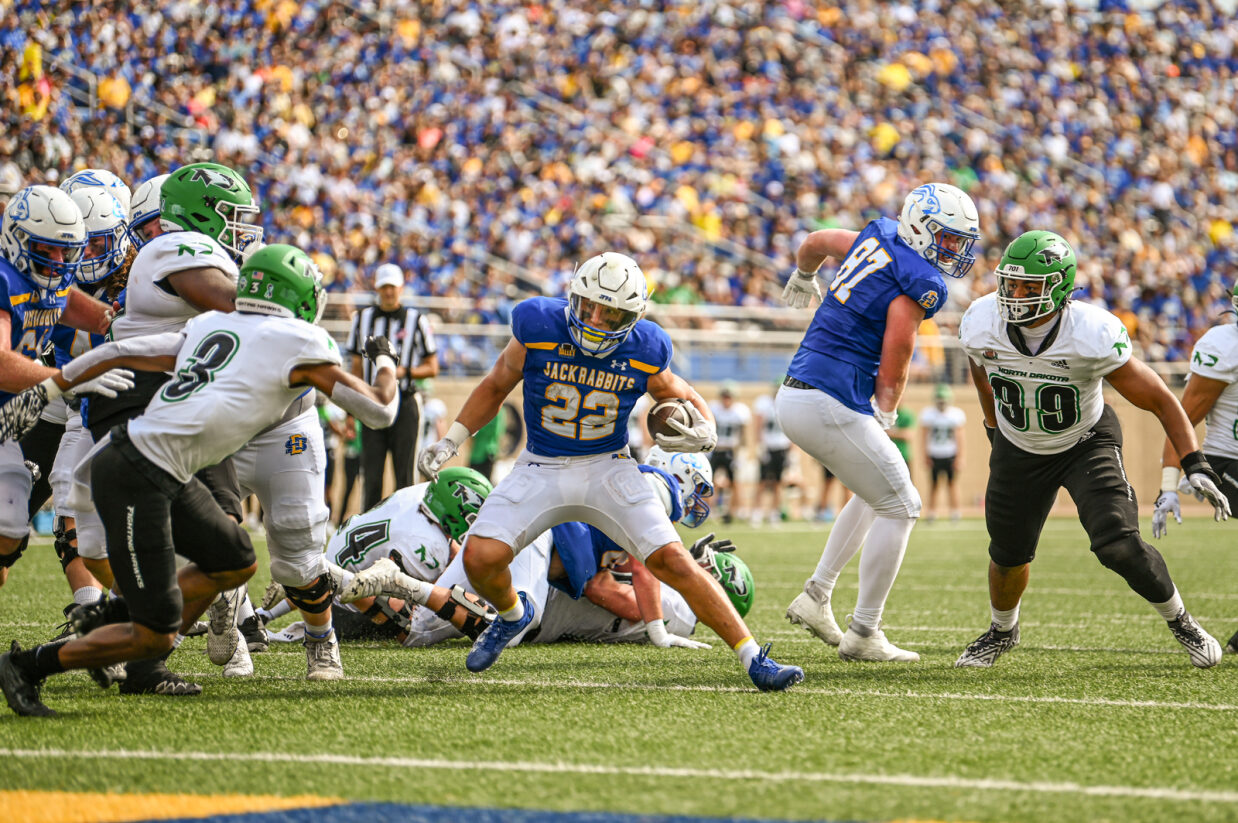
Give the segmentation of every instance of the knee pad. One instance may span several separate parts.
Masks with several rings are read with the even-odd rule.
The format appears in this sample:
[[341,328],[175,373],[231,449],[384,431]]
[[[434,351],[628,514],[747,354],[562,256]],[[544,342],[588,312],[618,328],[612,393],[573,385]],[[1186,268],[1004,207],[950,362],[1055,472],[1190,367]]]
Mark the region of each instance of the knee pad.
[[1137,535],[1131,535],[1092,550],[1102,565],[1121,575],[1132,589],[1150,602],[1163,602],[1171,597],[1174,587],[1163,558],[1157,550],[1149,545]]
[[364,611],[363,615],[372,621],[380,615],[384,616],[387,622],[397,627],[401,632],[408,632],[411,628],[411,620],[412,614],[409,606],[406,602],[399,610],[392,609],[389,598],[379,596],[375,598],[372,606]]
[[285,593],[288,598],[298,609],[313,614],[320,614],[330,609],[335,591],[334,583],[330,575],[323,574],[307,586],[297,587],[285,585]]
[[73,544],[77,537],[77,529],[65,529],[65,518],[59,516],[56,520],[56,525],[53,533],[55,538],[54,548],[63,570],[67,569],[68,565],[79,556],[77,549]]
[[20,542],[10,554],[0,554],[0,568],[10,568],[17,562],[27,547],[29,542],[29,535],[27,534]]
[[470,600],[461,586],[457,585],[452,587],[450,599],[434,613],[437,617],[449,624],[457,614],[458,609],[464,610],[463,622],[459,630],[467,637],[474,640],[497,618],[497,612],[487,605]]

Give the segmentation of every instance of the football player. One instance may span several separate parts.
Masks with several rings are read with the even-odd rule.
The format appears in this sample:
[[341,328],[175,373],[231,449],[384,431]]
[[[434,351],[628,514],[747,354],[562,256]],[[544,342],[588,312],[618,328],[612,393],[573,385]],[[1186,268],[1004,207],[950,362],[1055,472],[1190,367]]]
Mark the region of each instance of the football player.
[[[86,243],[86,229],[81,211],[68,194],[56,188],[41,185],[24,188],[7,203],[0,226],[0,394],[0,409],[14,402],[16,394],[55,374],[55,370],[38,362],[57,324],[96,333],[104,332],[113,314],[108,307],[73,287]],[[0,586],[6,581],[9,568],[18,560],[28,541],[29,505],[33,482],[18,442],[11,440],[0,445]],[[132,373],[118,370],[76,388],[76,394],[97,391],[113,395],[132,384]]]
[[997,270],[998,291],[974,301],[962,317],[959,330],[992,443],[985,509],[989,537],[989,587],[993,624],[959,656],[955,666],[988,667],[1020,641],[1019,610],[1041,530],[1060,488],[1069,490],[1097,560],[1118,574],[1166,620],[1196,667],[1213,667],[1221,658],[1221,647],[1188,613],[1160,554],[1139,536],[1137,499],[1122,462],[1122,434],[1117,416],[1102,396],[1102,379],[1138,408],[1153,412],[1160,421],[1194,489],[1205,495],[1221,520],[1228,516],[1228,504],[1217,487],[1218,479],[1198,446],[1187,413],[1159,377],[1132,354],[1129,336],[1119,318],[1096,306],[1071,302],[1077,266],[1076,255],[1065,239],[1050,231],[1028,231],[1007,245]]
[[[809,233],[797,251],[797,269],[788,282],[782,298],[792,307],[805,308],[814,296],[821,301],[774,402],[778,421],[789,438],[855,493],[836,518],[816,570],[787,609],[786,617],[837,649],[842,660],[917,662],[919,655],[891,644],[880,627],[882,612],[904,556],[910,533],[921,511],[921,500],[897,446],[881,432],[895,428],[919,324],[938,311],[948,297],[944,276],[963,277],[975,262],[972,248],[978,237],[978,213],[969,195],[953,186],[931,182],[908,193],[898,220],[878,217],[860,231],[829,229]],[[840,573],[863,544],[865,548],[860,563],[858,596],[848,629],[844,634],[833,616],[830,599]],[[815,272],[830,257],[843,261],[823,298]]]
[[581,521],[597,527],[644,564],[657,578],[680,591],[697,615],[733,648],[753,682],[763,690],[784,690],[803,679],[801,668],[778,665],[759,647],[717,583],[690,558],[657,497],[626,450],[629,415],[636,400],[647,391],[656,399],[688,399],[689,424],[671,422],[678,435],[659,434],[657,444],[671,451],[708,452],[717,440],[707,404],[692,387],[669,370],[672,346],[667,332],[643,318],[648,302],[647,280],[634,259],[611,251],[583,262],[570,282],[568,299],[539,297],[525,300],[512,310],[513,336],[489,373],[470,396],[446,435],[420,454],[419,467],[433,477],[471,434],[491,419],[510,392],[522,381],[528,441],[524,454],[483,505],[462,553],[464,568],[477,593],[499,609],[500,618],[476,640],[466,662],[470,671],[483,671],[495,663],[505,646],[537,617],[526,596],[513,588],[508,567],[533,538],[559,523]]
[[[1181,402],[1193,426],[1206,419],[1202,451],[1220,478],[1219,486],[1232,511],[1238,504],[1238,416],[1238,325],[1219,325],[1206,332],[1195,344],[1191,358],[1190,374]],[[1166,440],[1162,457],[1162,481],[1153,516],[1153,536],[1159,538],[1168,534],[1167,521],[1170,514],[1181,524],[1179,493],[1193,493],[1192,481],[1182,476],[1182,467],[1172,443]],[[1226,651],[1238,654],[1238,632],[1227,642]],[[1231,294],[1231,304],[1238,313],[1238,283]]]
[[[236,288],[236,313],[209,312],[192,319],[178,331],[112,341],[84,354],[28,393],[42,401],[112,366],[127,365],[148,371],[173,373],[142,414],[113,429],[78,468],[91,473],[94,500],[108,536],[109,557],[122,597],[75,610],[70,616],[78,638],[22,651],[16,643],[0,660],[0,683],[11,708],[19,714],[44,716],[54,713],[39,700],[39,685],[45,677],[71,668],[97,669],[114,663],[166,655],[174,646],[180,628],[189,626],[222,592],[241,586],[255,571],[255,556],[246,531],[224,512],[195,473],[235,452],[279,417],[306,387],[317,388],[370,426],[390,425],[396,406],[394,348],[384,337],[370,340],[366,351],[377,367],[374,387],[341,370],[338,346],[317,324],[322,286],[309,256],[295,247],[274,244],[257,251],[242,267]],[[198,539],[182,546],[172,525],[173,510]],[[179,553],[192,561],[178,572],[174,556]],[[24,423],[11,415],[0,422],[6,428]]]

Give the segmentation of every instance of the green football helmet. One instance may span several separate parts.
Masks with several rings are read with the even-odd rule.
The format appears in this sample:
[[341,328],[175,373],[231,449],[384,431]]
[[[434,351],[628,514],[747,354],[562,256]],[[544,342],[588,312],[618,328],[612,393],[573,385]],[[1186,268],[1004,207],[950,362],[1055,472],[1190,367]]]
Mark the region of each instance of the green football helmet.
[[166,231],[182,230],[199,232],[214,238],[238,260],[247,246],[261,241],[263,233],[261,226],[244,219],[257,217],[259,210],[249,185],[239,173],[225,166],[207,162],[187,165],[170,174],[160,188],[160,222]]
[[252,254],[241,267],[237,285],[236,310],[242,312],[247,312],[302,319],[310,323],[317,323],[326,304],[326,295],[322,285],[322,275],[315,263],[305,252],[294,246],[282,244],[265,245]]
[[422,502],[422,510],[454,540],[460,541],[472,524],[485,500],[492,490],[492,485],[483,475],[473,469],[462,467],[452,467],[441,470],[436,479],[429,484]]
[[720,583],[738,614],[742,617],[746,616],[753,604],[755,593],[755,583],[749,567],[740,557],[732,552],[725,552],[708,550],[697,562]]
[[[1069,301],[1074,290],[1077,262],[1075,254],[1065,239],[1050,231],[1037,230],[1024,233],[1012,241],[1005,250],[996,272],[998,280],[997,299],[1002,318],[1015,325],[1022,326],[1060,311]],[[1030,283],[1033,293],[1026,296],[1016,296],[1018,283]]]

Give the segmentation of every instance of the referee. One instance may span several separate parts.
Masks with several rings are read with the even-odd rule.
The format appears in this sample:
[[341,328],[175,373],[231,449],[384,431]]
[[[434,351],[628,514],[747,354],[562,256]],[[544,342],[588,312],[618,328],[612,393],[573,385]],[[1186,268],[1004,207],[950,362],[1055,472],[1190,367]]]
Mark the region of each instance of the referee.
[[371,508],[381,500],[387,453],[392,454],[396,490],[413,485],[420,418],[420,399],[414,381],[434,377],[439,371],[435,340],[429,323],[423,314],[415,308],[402,306],[400,299],[405,280],[402,270],[395,264],[383,264],[375,272],[377,304],[354,312],[346,348],[352,355],[352,373],[368,382],[372,376],[373,365],[363,355],[364,340],[373,335],[387,336],[400,352],[396,375],[400,383],[400,403],[397,418],[389,428],[377,430],[362,426],[363,511]]

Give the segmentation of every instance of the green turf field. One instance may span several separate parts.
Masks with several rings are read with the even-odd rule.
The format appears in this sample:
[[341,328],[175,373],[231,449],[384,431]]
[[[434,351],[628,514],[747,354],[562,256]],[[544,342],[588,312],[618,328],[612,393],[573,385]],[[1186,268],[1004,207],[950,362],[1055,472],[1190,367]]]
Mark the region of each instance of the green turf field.
[[[1238,819],[1238,669],[1232,657],[1211,671],[1196,671],[1153,611],[1090,556],[1082,530],[1072,519],[1049,523],[1023,607],[1023,645],[988,671],[954,670],[954,658],[987,624],[985,531],[979,521],[918,526],[885,616],[890,639],[923,655],[921,664],[845,664],[829,649],[783,619],[783,610],[815,563],[826,532],[808,524],[728,529],[757,579],[757,601],[748,623],[779,660],[803,665],[807,680],[789,694],[760,694],[750,687],[730,652],[571,645],[512,649],[484,676],[464,670],[464,641],[417,652],[374,644],[344,646],[345,682],[307,684],[299,645],[255,656],[257,677],[225,681],[206,658],[204,639],[189,640],[171,660],[174,670],[198,675],[206,690],[199,698],[128,697],[102,692],[82,673],[52,679],[43,698],[62,715],[49,721],[0,714],[0,789],[298,794],[450,805],[843,820],[1097,821]],[[1159,541],[1189,608],[1223,644],[1238,626],[1233,528],[1196,518]],[[32,643],[48,637],[68,596],[50,547],[33,545],[0,595],[0,639]],[[834,597],[839,621],[855,596],[855,562]],[[266,571],[250,587],[260,597]]]

